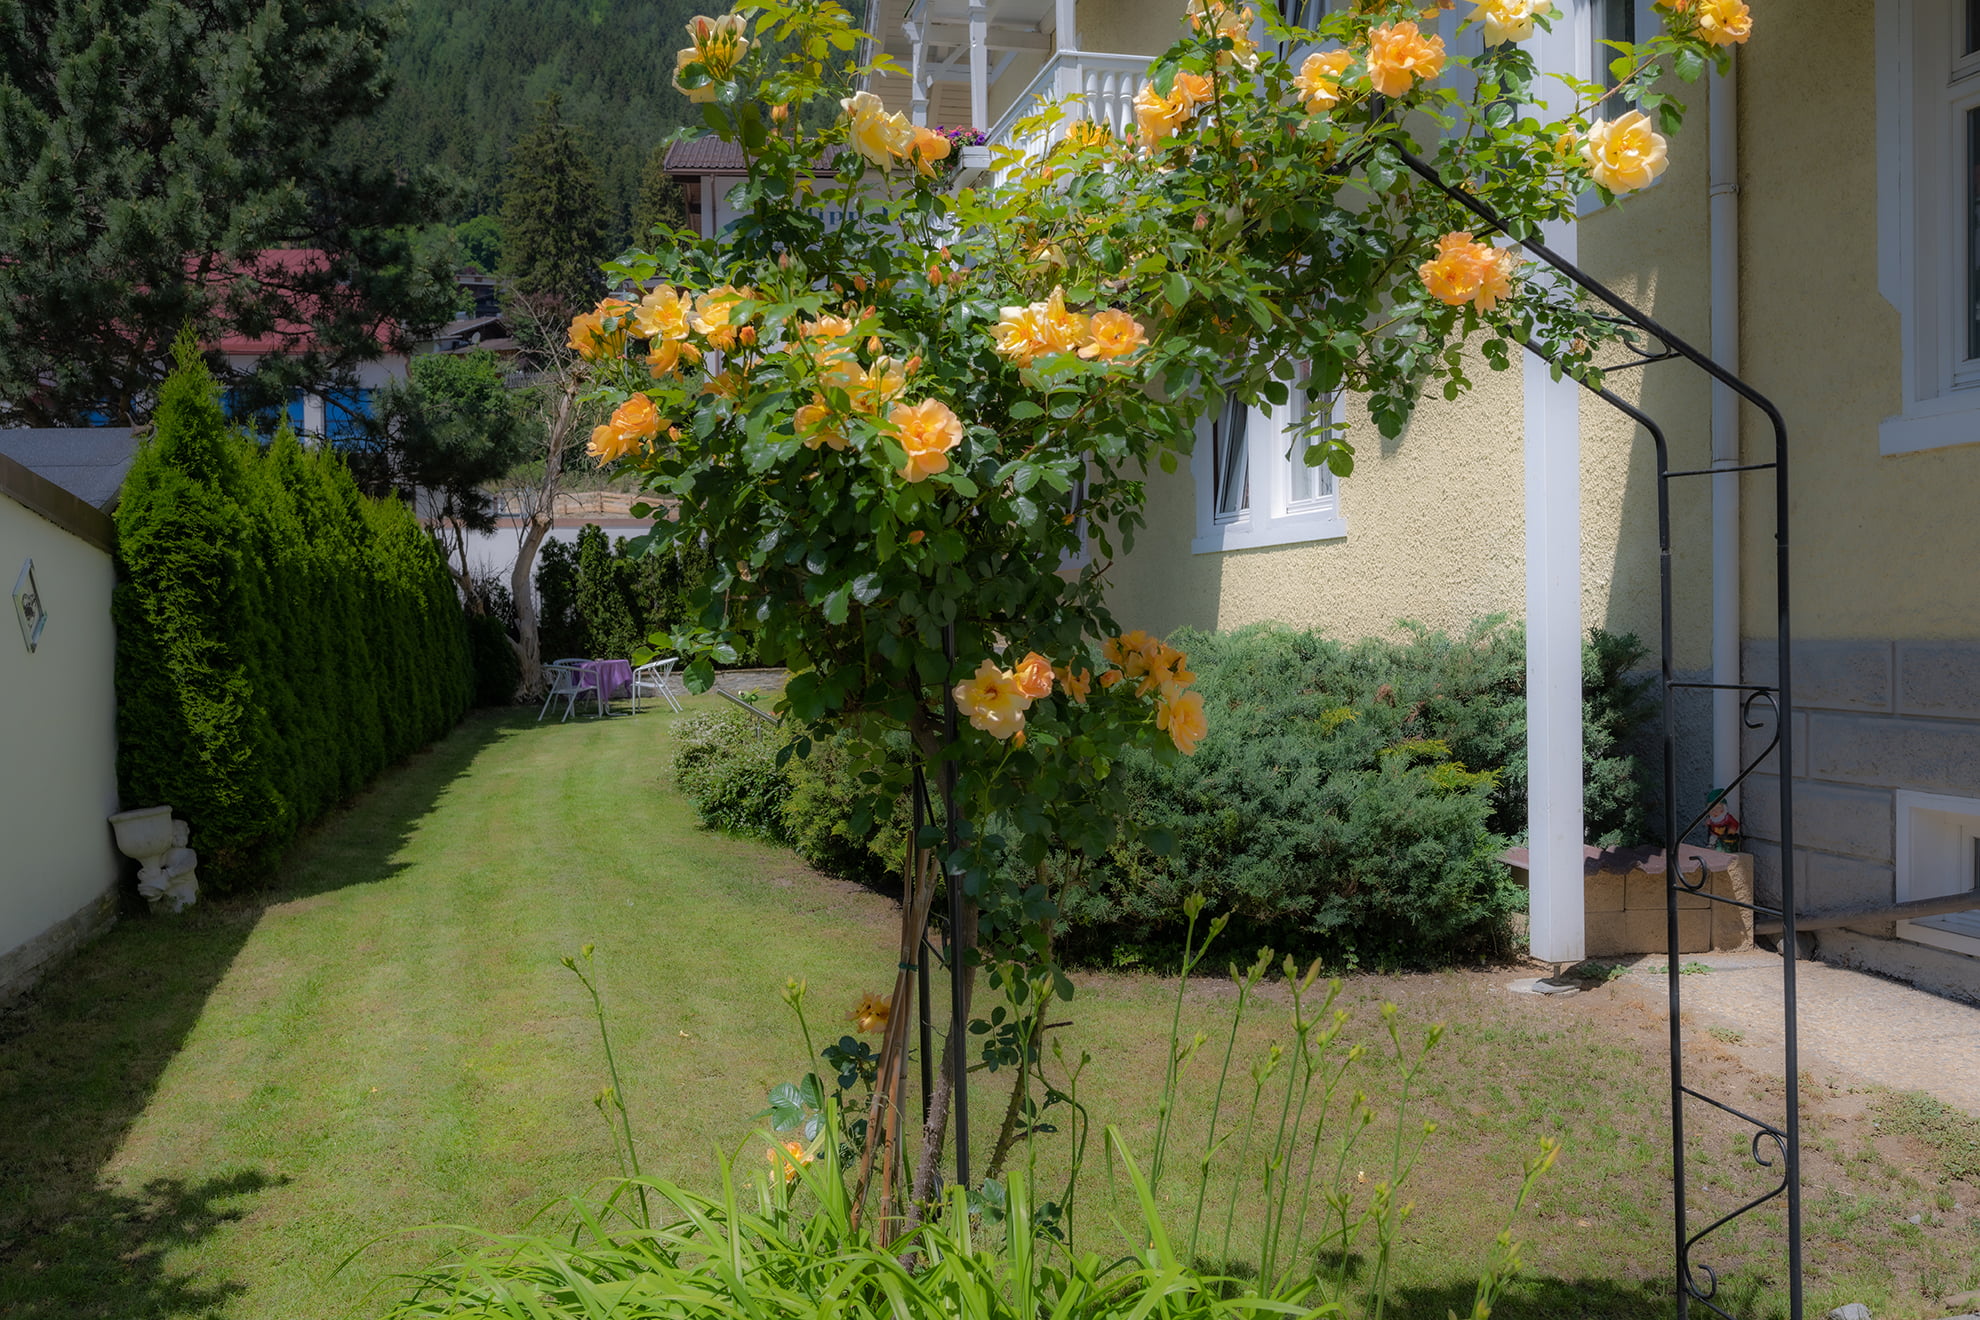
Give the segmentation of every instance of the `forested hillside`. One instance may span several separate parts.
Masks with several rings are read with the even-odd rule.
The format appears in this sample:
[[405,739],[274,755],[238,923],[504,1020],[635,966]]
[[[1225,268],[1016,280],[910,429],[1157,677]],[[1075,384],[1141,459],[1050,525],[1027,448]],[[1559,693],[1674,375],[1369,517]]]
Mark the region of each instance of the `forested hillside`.
[[685,23],[698,12],[722,12],[715,0],[388,0],[399,12],[401,29],[390,50],[396,88],[384,107],[349,137],[348,150],[410,168],[435,165],[459,176],[466,189],[456,221],[498,211],[504,155],[534,117],[538,103],[553,93],[560,95],[562,118],[583,129],[585,146],[600,172],[615,243],[626,237],[643,166],[655,143],[678,125],[700,123],[699,111],[671,86],[675,51],[686,44]]

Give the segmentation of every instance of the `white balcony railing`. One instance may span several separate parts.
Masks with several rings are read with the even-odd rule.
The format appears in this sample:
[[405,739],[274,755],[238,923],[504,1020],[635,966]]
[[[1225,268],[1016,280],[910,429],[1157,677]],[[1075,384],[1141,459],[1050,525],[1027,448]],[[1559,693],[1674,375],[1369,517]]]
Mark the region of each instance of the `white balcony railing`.
[[[989,145],[1018,147],[1028,152],[1039,150],[1063,137],[1068,123],[1076,116],[1107,127],[1118,136],[1131,136],[1135,127],[1133,99],[1147,80],[1150,58],[1146,56],[1066,50],[1055,53],[987,132]],[[1015,129],[1018,121],[1036,112],[1043,102],[1070,97],[1068,117],[1038,141],[1035,133],[1021,140]]]

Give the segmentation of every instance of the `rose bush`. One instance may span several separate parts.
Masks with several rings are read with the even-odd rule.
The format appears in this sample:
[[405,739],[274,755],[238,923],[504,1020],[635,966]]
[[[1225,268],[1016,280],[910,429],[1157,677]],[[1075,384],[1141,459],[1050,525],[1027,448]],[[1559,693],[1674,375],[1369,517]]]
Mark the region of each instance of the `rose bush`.
[[[1477,355],[1501,370],[1524,341],[1591,381],[1612,327],[1506,249],[1474,238],[1476,219],[1407,167],[1410,152],[1505,218],[1515,237],[1574,214],[1582,194],[1633,192],[1661,173],[1683,108],[1655,83],[1667,71],[1692,80],[1751,28],[1738,0],[1666,0],[1667,31],[1617,53],[1618,89],[1567,81],[1544,119],[1527,37],[1554,17],[1547,0],[1477,0],[1472,14],[1492,43],[1469,61],[1450,55],[1416,4],[1361,0],[1312,29],[1287,28],[1225,0],[1192,0],[1189,25],[1136,98],[1131,139],[1055,106],[1020,127],[1038,151],[1003,151],[995,184],[948,191],[949,137],[911,124],[857,87],[859,30],[831,0],[779,0],[692,23],[676,80],[748,162],[729,232],[627,257],[607,269],[623,291],[575,321],[570,338],[619,409],[593,440],[598,456],[634,464],[680,511],[654,538],[705,546],[714,559],[697,622],[713,644],[745,631],[758,655],[793,670],[779,709],[814,731],[850,732],[878,815],[900,799],[909,774],[886,740],[904,730],[959,825],[945,871],[968,897],[968,921],[999,959],[1046,957],[1054,908],[1045,884],[994,879],[1045,873],[1048,854],[1100,857],[1122,818],[1112,767],[1130,744],[1189,754],[1211,721],[1181,653],[1116,623],[1104,600],[1108,568],[1143,526],[1143,477],[1188,455],[1198,417],[1230,394],[1257,405],[1352,393],[1385,435],[1396,435],[1427,388],[1457,396]],[[1347,474],[1354,449],[1315,406],[1298,444],[1306,462]],[[712,680],[706,655],[685,671],[692,688]]]

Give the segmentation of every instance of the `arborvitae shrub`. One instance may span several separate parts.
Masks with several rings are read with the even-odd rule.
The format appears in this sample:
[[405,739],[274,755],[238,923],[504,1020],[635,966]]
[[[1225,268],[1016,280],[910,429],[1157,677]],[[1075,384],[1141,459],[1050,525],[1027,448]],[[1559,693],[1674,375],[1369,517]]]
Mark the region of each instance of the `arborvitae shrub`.
[[120,795],[127,806],[166,804],[190,822],[205,884],[219,892],[259,881],[300,827],[360,787],[384,766],[446,732],[466,709],[473,689],[466,630],[450,578],[434,544],[403,505],[365,501],[334,454],[304,452],[285,434],[265,450],[226,424],[196,345],[182,340],[154,418],[154,435],[137,454],[118,508],[120,582],[117,587]]

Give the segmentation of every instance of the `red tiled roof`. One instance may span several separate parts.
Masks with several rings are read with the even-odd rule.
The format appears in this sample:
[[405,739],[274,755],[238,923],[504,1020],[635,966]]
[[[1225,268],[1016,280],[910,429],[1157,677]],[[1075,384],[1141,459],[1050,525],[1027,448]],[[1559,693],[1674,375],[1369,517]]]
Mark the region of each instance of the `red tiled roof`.
[[[663,162],[663,169],[670,174],[695,175],[743,175],[748,171],[741,145],[709,135],[676,143],[669,148]],[[822,167],[829,169],[843,145],[835,144],[825,150],[818,163]]]
[[[327,269],[328,258],[320,249],[268,249],[259,253],[249,265],[237,272],[223,272],[209,277],[211,284],[220,290],[223,303],[226,287],[234,278],[245,277],[278,284],[296,275],[319,276]],[[314,335],[310,326],[279,319],[269,333],[252,336],[232,332],[205,346],[230,355],[257,356],[279,353],[307,352],[314,347]],[[390,345],[389,327],[381,325],[373,328],[373,335],[381,345]]]

